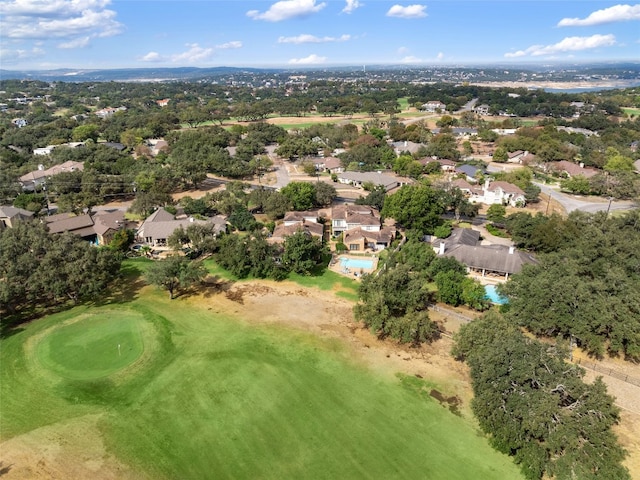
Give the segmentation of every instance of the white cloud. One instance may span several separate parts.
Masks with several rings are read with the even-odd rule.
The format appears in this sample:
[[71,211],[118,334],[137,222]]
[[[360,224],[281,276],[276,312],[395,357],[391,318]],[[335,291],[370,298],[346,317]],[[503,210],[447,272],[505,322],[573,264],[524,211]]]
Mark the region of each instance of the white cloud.
[[349,14],[356,10],[364,5],[359,2],[359,0],[346,0],[346,5],[341,12]]
[[41,57],[45,55],[45,51],[39,47],[34,47],[30,49],[12,49],[0,48],[0,58],[2,58],[2,63],[7,65],[15,63],[19,61]]
[[420,63],[423,61],[419,58],[414,56],[409,56],[402,58],[400,62],[404,64],[411,64]]
[[58,48],[65,49],[83,48],[88,45],[90,41],[90,37],[86,36],[84,37],[79,37],[75,39],[71,40],[67,42],[63,42],[58,44]]
[[444,59],[444,54],[443,52],[439,52],[436,57],[436,60],[440,61]]
[[323,9],[327,4],[323,2],[316,5],[316,0],[281,0],[271,5],[267,11],[261,13],[257,10],[248,11],[246,15],[255,20],[263,20],[273,22],[277,22],[294,18],[306,17]]
[[190,48],[187,51],[177,54],[172,55],[170,59],[173,63],[188,64],[197,63],[206,60],[212,56],[214,52],[214,48],[204,48],[200,47],[198,43],[186,44],[186,46]]
[[145,62],[158,62],[164,60],[164,58],[157,52],[152,51],[141,57],[140,58],[139,60]]
[[13,39],[70,39],[62,44],[64,48],[75,48],[68,45],[86,46],[89,42],[84,38],[106,37],[115,35],[122,32],[124,26],[116,20],[116,12],[105,8],[110,4],[110,0],[10,0],[0,3],[0,12],[3,16],[3,36]]
[[319,37],[308,34],[302,34],[297,36],[291,37],[284,37],[282,36],[278,38],[278,43],[289,43],[296,44],[317,43],[342,42],[351,40],[351,36],[346,34],[342,35],[339,37],[329,37],[331,36]]
[[217,44],[215,48],[220,50],[229,49],[235,49],[242,48],[243,44],[241,41],[230,41],[232,42],[227,42],[223,44],[218,45]]
[[532,56],[553,55],[564,52],[588,50],[596,48],[612,46],[616,44],[615,36],[610,34],[608,35],[601,35],[597,34],[589,37],[567,37],[555,44],[549,45],[534,45],[524,50],[506,53],[504,56],[508,58],[514,58],[526,56]]
[[590,26],[623,21],[636,20],[640,20],[640,4],[636,5],[617,5],[593,12],[587,17],[583,19],[577,18],[563,18],[558,24],[559,27],[570,26]]
[[287,62],[290,64],[299,65],[316,65],[325,63],[328,57],[319,56],[315,54],[312,54],[306,57],[297,59],[291,59]]
[[390,8],[386,15],[386,16],[393,17],[409,19],[422,18],[427,16],[426,10],[427,6],[416,4],[404,7],[400,5],[395,5]]
[[403,47],[399,47],[397,51],[398,54],[403,55],[409,53],[409,49],[407,47],[401,46]]
[[138,58],[139,61],[148,62],[168,62],[183,64],[192,64],[202,62],[214,56],[216,52],[220,50],[236,49],[244,47],[242,41],[231,41],[211,47],[204,48],[197,43],[190,43],[186,44],[187,50],[181,53],[169,55],[162,55],[158,52],[152,51]]

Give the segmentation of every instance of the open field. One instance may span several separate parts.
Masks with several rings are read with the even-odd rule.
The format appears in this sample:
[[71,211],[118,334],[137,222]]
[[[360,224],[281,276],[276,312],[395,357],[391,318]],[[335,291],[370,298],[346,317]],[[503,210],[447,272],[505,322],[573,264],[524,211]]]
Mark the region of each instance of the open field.
[[[127,263],[125,297],[91,306],[82,306],[35,321],[2,340],[0,371],[2,405],[0,431],[3,478],[352,478],[508,479],[522,478],[510,460],[492,450],[468,414],[468,387],[463,387],[463,364],[452,373],[439,370],[426,349],[412,354],[399,349],[393,352],[368,345],[361,357],[344,337],[345,332],[376,342],[366,331],[353,330],[351,315],[352,302],[336,297],[328,285],[336,283],[334,277],[322,280],[326,289],[307,288],[292,282],[234,282],[216,278],[204,290],[170,301],[162,291],[135,283],[139,261]],[[458,416],[429,396],[431,388],[460,399]]]

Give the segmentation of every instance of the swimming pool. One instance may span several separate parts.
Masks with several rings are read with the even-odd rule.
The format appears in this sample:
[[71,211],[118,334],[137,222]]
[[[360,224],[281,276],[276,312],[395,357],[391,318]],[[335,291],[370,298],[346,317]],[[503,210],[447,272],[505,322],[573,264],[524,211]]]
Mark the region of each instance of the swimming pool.
[[488,299],[491,303],[502,305],[508,303],[508,299],[498,294],[497,290],[495,285],[485,285],[485,298]]
[[343,257],[340,257],[340,262],[343,268],[354,269],[365,269],[372,270],[374,267],[374,260],[368,259],[359,259]]

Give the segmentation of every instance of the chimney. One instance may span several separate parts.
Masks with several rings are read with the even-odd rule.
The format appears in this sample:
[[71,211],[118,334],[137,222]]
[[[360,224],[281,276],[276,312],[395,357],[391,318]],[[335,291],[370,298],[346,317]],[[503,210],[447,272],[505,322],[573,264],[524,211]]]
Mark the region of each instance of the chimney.
[[445,242],[440,242],[438,254],[441,255],[443,255],[445,252]]
[[513,246],[509,246],[509,254],[514,254],[515,250],[515,247]]
[[488,178],[485,180],[484,189],[485,191],[489,190],[490,180]]

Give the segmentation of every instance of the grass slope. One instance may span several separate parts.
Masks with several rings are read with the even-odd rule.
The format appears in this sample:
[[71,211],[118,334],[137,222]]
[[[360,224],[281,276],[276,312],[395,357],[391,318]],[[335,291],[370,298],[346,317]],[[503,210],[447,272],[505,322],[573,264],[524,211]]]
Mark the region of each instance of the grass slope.
[[[101,413],[100,430],[110,452],[152,478],[372,478],[487,479],[522,478],[507,457],[497,454],[465,419],[457,417],[412,387],[383,378],[350,361],[342,344],[277,326],[248,325],[240,319],[213,314],[193,299],[168,300],[159,290],[145,288],[134,299],[121,305],[80,307],[33,322],[22,331],[3,339],[0,355],[1,440],[90,413]],[[114,343],[138,340],[127,360],[114,354]],[[87,354],[71,347],[90,345],[93,355],[83,375],[82,360]]]

